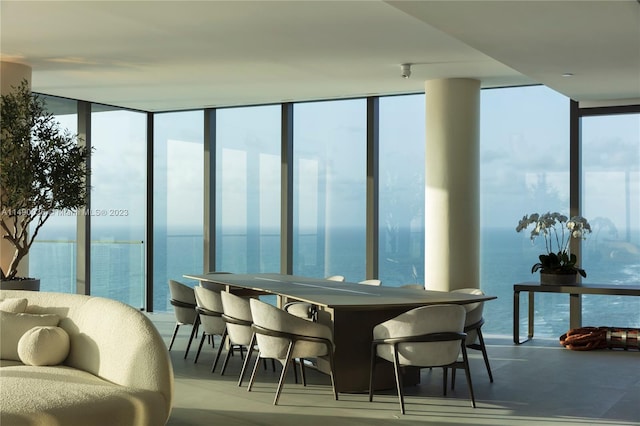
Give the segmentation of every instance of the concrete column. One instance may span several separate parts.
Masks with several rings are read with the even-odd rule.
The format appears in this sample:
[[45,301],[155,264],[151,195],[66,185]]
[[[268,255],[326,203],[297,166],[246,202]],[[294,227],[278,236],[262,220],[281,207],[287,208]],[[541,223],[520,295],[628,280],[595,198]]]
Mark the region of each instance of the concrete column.
[[480,83],[477,79],[434,79],[425,83],[426,101],[426,150],[425,205],[425,288],[432,290],[448,291],[466,287],[479,287],[479,212],[479,133]]
[[[1,91],[2,95],[10,93],[13,87],[17,87],[25,78],[28,82],[30,88],[32,71],[30,66],[22,64],[3,61],[0,61],[0,75]],[[7,271],[16,250],[3,237],[0,242],[0,265],[3,271]],[[20,263],[18,270],[18,276],[28,277],[28,255]],[[4,237],[4,232],[1,233]]]

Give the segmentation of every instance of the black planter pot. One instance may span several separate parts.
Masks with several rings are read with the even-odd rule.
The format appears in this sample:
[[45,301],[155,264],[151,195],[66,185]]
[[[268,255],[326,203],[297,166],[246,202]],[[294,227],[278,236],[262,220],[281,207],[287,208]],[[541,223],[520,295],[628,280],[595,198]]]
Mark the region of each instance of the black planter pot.
[[540,272],[540,285],[576,285],[577,281],[577,273],[569,274],[562,274],[546,273]]

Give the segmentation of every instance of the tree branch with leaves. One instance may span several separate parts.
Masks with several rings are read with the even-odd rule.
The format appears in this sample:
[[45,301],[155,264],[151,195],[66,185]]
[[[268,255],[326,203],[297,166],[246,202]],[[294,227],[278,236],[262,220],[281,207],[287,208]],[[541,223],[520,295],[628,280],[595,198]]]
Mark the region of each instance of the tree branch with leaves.
[[0,229],[3,238],[16,249],[8,269],[0,269],[1,280],[16,279],[19,263],[28,253],[38,233],[47,220],[57,211],[74,211],[86,205],[87,187],[88,159],[91,153],[89,149],[79,144],[78,136],[60,127],[53,114],[47,111],[45,100],[39,95],[31,92],[25,79],[20,85],[1,97],[0,116]]

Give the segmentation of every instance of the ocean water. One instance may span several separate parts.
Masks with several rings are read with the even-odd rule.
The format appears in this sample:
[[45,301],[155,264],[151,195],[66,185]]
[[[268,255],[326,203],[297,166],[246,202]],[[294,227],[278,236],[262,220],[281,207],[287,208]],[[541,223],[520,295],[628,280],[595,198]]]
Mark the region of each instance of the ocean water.
[[[512,335],[513,283],[539,280],[529,272],[541,249],[512,229],[483,230],[481,242],[481,287],[486,294],[496,295],[497,299],[486,303],[484,314],[486,323],[483,329],[486,335]],[[110,240],[93,242],[91,263],[92,275],[91,290],[92,294],[120,300],[137,308],[143,308],[145,295],[144,287],[145,241],[115,238]],[[320,277],[338,273],[346,276],[349,282],[364,279],[364,254],[362,250],[362,231],[346,231],[326,244],[312,235],[303,236],[293,244],[302,255],[296,258],[295,274]],[[167,281],[176,279],[193,285],[197,283],[183,279],[183,274],[203,271],[201,235],[185,230],[176,235],[155,234],[154,287],[154,311],[170,311]],[[640,284],[640,249],[636,253],[640,236],[636,232],[628,242],[587,241],[583,247],[584,257],[583,267],[588,275],[586,283]],[[30,253],[30,275],[40,277],[42,291],[75,292],[75,243],[67,240],[47,240],[46,235],[35,242]],[[279,236],[274,234],[252,239],[240,234],[225,236],[219,243],[219,269],[234,272],[256,271],[275,272],[279,270]],[[582,297],[583,325],[640,328],[640,297],[587,295]],[[567,331],[569,323],[569,296],[557,294],[535,294],[535,333],[537,337],[557,337]],[[414,282],[423,283],[423,263],[419,258],[402,253],[395,257],[391,254],[381,261],[381,278],[384,285],[397,286]],[[527,310],[527,297],[521,294],[521,335],[525,332],[524,321]],[[327,263],[327,250],[338,250]]]

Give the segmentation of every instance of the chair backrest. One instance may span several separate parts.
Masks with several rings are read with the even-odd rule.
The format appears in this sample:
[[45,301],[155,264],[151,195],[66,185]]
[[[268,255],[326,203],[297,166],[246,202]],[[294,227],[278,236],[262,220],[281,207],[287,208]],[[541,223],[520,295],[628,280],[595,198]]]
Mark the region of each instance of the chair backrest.
[[369,285],[374,286],[380,286],[381,284],[381,280],[377,279],[367,279],[369,280],[364,280],[359,282],[359,284]]
[[[283,334],[295,336],[307,336],[328,339],[333,342],[332,330],[323,324],[315,323],[288,313],[281,309],[256,299],[249,299],[253,322],[256,327],[256,337],[261,357],[282,360],[286,359],[287,352],[291,339]],[[294,358],[300,358],[321,356],[327,354],[326,345],[307,341],[297,341],[292,356]],[[281,335],[268,335],[269,331],[274,332]],[[260,330],[268,330],[267,333]]]
[[283,308],[286,312],[290,313],[298,317],[307,319],[308,320],[314,320],[314,309],[318,309],[313,304],[305,302],[293,301],[295,302],[290,302],[284,305]]
[[[463,333],[466,310],[460,305],[443,304],[418,307],[373,327],[373,338],[377,339],[428,335],[429,334],[446,332]],[[460,352],[460,339],[456,340],[432,342],[417,342],[399,343],[398,348],[399,361],[401,365],[431,366],[447,365],[456,361]],[[392,362],[393,359],[393,349],[391,345],[378,345],[377,350],[377,355]]]
[[169,288],[172,301],[172,304],[177,322],[184,324],[193,324],[197,314],[195,310],[196,302],[194,289],[180,282],[173,280],[169,280]]
[[224,312],[223,318],[226,322],[228,335],[230,340],[233,344],[246,345],[250,344],[253,332],[251,326],[252,322],[252,318],[249,300],[225,291],[220,293]]
[[334,275],[324,278],[327,280],[343,282],[345,281],[345,277],[340,275]]
[[[484,302],[477,302],[463,305],[466,311],[465,327],[466,327],[479,323],[483,318],[483,312]],[[451,291],[454,292],[477,295],[484,295],[481,289],[474,288],[462,288]],[[469,344],[475,343],[477,339],[477,333],[475,329],[468,329],[466,343]]]
[[215,334],[220,335],[225,331],[226,323],[222,317],[223,311],[223,307],[220,293],[208,289],[197,285],[194,289],[197,305],[199,309],[200,321],[204,331],[209,334]]

